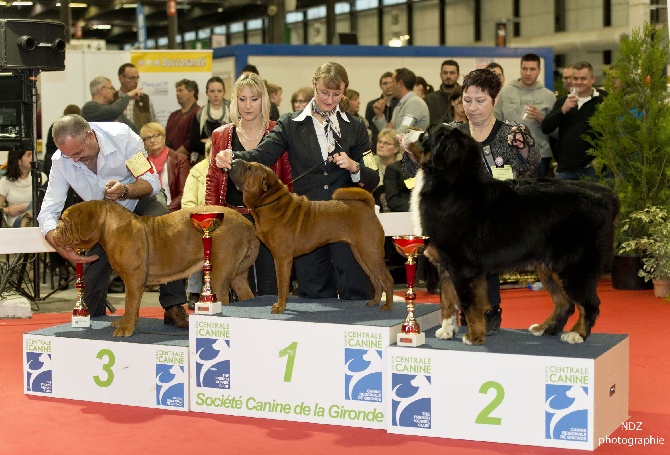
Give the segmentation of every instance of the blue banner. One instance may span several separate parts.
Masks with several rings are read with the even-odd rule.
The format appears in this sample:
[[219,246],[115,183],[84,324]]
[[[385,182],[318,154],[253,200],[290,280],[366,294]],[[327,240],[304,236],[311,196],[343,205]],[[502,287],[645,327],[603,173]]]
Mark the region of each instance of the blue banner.
[[146,49],[147,39],[147,30],[145,16],[142,4],[137,2],[136,12],[137,28],[137,43],[139,49]]

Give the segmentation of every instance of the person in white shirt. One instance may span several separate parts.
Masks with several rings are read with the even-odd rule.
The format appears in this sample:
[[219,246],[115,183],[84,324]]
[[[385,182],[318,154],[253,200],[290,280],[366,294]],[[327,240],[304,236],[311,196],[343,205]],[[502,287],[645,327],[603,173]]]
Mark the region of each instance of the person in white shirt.
[[[84,299],[89,308],[90,317],[105,316],[107,290],[111,269],[104,250],[98,243],[82,256],[70,248],[62,248],[55,243],[53,236],[70,187],[84,200],[107,200],[116,202],[138,215],[158,216],[167,214],[167,208],[155,197],[160,190],[160,183],[158,175],[150,164],[141,138],[125,124],[115,122],[103,123],[90,123],[78,115],[67,115],[57,119],[53,126],[53,137],[58,149],[53,156],[49,182],[38,219],[42,234],[50,245],[63,257],[73,262],[88,264],[84,271]],[[188,329],[188,316],[182,305],[186,299],[183,279],[160,285],[159,302],[165,310],[164,323]],[[132,174],[126,163],[130,158],[146,161],[146,171],[138,175]]]

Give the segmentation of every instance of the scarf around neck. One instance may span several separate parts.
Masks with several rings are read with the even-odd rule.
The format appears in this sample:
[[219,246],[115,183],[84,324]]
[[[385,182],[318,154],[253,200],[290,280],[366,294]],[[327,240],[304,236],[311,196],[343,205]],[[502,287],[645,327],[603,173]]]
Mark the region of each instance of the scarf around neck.
[[166,161],[167,161],[169,148],[166,147],[156,156],[150,153],[148,156],[149,161],[153,164],[155,168],[162,186],[162,174]]
[[314,113],[317,113],[324,118],[324,128],[326,137],[328,144],[328,154],[334,153],[335,148],[335,134],[339,139],[341,136],[339,122],[337,118],[337,107],[328,113],[319,108],[315,100],[312,100],[312,109]]
[[[211,114],[211,110],[209,102],[207,104],[204,108],[200,110],[199,118],[200,134],[202,135],[203,131],[205,130],[207,121],[216,122],[222,124],[230,123],[230,115],[229,104],[224,100],[222,104],[221,110],[222,114],[219,118],[212,118]],[[212,131],[207,131],[208,137],[211,137]]]

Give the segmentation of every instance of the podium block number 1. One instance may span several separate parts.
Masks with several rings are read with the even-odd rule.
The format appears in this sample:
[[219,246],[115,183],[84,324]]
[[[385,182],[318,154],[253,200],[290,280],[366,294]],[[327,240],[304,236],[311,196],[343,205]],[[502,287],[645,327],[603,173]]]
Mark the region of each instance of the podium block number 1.
[[102,369],[105,374],[105,379],[101,378],[101,376],[97,375],[93,377],[94,381],[98,386],[103,388],[108,387],[113,383],[114,379],[114,373],[112,369],[115,363],[115,355],[111,350],[107,349],[101,349],[97,354],[96,358],[101,360],[105,357],[107,361],[102,365]]
[[284,376],[284,382],[291,382],[294,365],[295,358],[298,344],[297,342],[293,342],[283,349],[279,351],[279,357],[283,357],[286,356],[287,358],[286,366]]
[[503,386],[501,384],[494,381],[489,381],[482,384],[479,390],[479,393],[484,394],[488,394],[488,391],[492,389],[495,391],[495,395],[492,400],[478,415],[475,420],[475,424],[501,425],[502,418],[496,417],[492,417],[491,413],[503,402],[505,394]]

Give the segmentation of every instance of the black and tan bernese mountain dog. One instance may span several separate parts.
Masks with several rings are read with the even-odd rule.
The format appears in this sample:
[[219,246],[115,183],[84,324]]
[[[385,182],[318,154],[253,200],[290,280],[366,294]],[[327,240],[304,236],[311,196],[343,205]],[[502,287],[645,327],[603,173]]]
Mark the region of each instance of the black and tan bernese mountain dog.
[[611,260],[613,252],[613,224],[619,209],[619,201],[612,191],[597,183],[582,181],[572,182],[549,179],[495,180],[485,169],[480,144],[463,132],[444,124],[434,124],[425,132],[407,134],[403,142],[422,162],[413,193],[412,210],[416,233],[431,237],[425,255],[442,270],[442,327],[436,332],[437,338],[452,339],[458,328],[456,319],[458,303],[467,320],[468,332],[462,337],[465,344],[482,344],[486,341],[484,312],[489,308],[486,276],[535,266],[542,283],[554,301],[554,311],[543,323],[532,325],[529,330],[534,335],[555,335],[562,331],[576,305],[580,316],[570,331],[561,335],[561,340],[568,343],[581,343],[588,337],[599,313],[599,299],[596,290],[599,279]]

